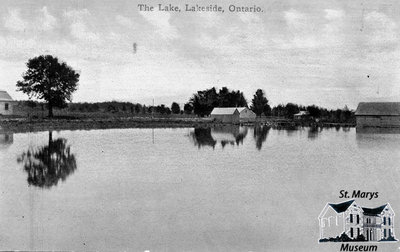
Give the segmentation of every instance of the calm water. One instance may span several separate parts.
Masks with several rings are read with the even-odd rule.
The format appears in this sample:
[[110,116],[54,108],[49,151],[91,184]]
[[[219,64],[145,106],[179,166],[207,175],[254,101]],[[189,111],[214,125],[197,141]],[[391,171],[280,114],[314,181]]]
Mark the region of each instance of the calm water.
[[[349,128],[280,130],[265,128],[225,127],[209,129],[126,129],[0,134],[0,249],[41,250],[70,250],[191,251],[339,251],[339,244],[319,244],[318,215],[327,202],[340,202],[339,190],[379,191],[379,199],[358,199],[359,203],[367,207],[375,207],[389,202],[396,213],[400,213],[399,181],[400,177],[400,134],[360,134]],[[379,244],[379,251],[396,250],[400,244]],[[394,220],[396,237],[400,238],[400,217]]]

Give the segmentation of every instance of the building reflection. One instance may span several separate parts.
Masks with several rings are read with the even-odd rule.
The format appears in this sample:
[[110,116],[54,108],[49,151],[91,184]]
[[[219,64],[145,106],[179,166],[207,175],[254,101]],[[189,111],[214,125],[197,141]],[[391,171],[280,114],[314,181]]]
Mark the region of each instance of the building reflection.
[[243,144],[243,139],[247,136],[248,132],[247,127],[241,127],[237,125],[226,125],[222,126],[212,127],[202,128],[195,128],[193,132],[189,133],[193,141],[198,148],[209,146],[213,148],[219,143],[220,143],[223,149],[227,145],[236,145]]
[[[195,128],[194,131],[190,132],[190,136],[194,143],[198,148],[205,147],[211,147],[214,149],[219,143],[223,149],[227,145],[237,146],[242,145],[244,141],[248,134],[249,128],[247,127],[241,127],[238,125],[225,125],[221,126],[202,128]],[[256,125],[254,128],[254,138],[256,143],[256,147],[259,151],[261,149],[264,142],[266,141],[268,133],[271,128],[270,126],[262,125]]]
[[13,133],[8,133],[2,132],[4,133],[0,133],[0,148],[7,148],[13,144]]
[[384,150],[398,150],[400,146],[400,128],[356,128],[356,135],[357,147],[365,149],[374,149],[383,151]]
[[50,188],[57,185],[60,180],[63,181],[77,169],[75,155],[71,153],[70,147],[67,143],[67,140],[63,138],[58,138],[53,140],[51,131],[50,130],[48,144],[40,147],[31,147],[17,158],[17,162],[23,165],[24,170],[27,172],[28,176],[27,180],[29,185],[45,188]]
[[246,127],[241,127],[238,125],[225,125],[223,126],[219,126],[212,128],[211,134],[213,138],[214,139],[218,142],[220,142],[222,147],[223,147],[228,144],[231,145],[235,145],[243,144],[243,139],[247,136],[248,132],[248,128]]

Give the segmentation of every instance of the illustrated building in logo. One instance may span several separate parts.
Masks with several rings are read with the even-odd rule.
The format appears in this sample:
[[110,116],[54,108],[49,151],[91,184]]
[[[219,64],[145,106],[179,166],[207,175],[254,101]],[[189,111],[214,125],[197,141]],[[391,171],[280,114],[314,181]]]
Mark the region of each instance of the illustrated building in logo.
[[362,207],[355,202],[355,200],[348,201],[336,204],[330,203],[326,204],[326,205],[319,216],[320,238],[320,242],[339,241],[348,241],[352,240],[357,241],[396,241],[394,231],[394,218],[395,214],[389,203],[375,208],[368,208]]

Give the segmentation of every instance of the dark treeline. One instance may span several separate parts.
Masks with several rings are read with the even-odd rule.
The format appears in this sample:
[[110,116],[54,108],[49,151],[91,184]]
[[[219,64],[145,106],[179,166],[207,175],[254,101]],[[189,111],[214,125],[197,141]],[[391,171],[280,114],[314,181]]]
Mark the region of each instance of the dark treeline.
[[[163,115],[180,114],[198,116],[200,117],[209,116],[214,107],[248,107],[259,117],[267,117],[291,119],[332,123],[355,123],[354,111],[349,110],[345,105],[343,109],[328,109],[313,105],[306,106],[293,103],[280,104],[271,108],[268,100],[263,90],[259,89],[255,92],[249,105],[241,90],[231,90],[224,86],[218,90],[214,87],[204,90],[198,91],[191,96],[186,104],[181,107],[177,102],[173,102],[169,107],[163,104],[155,106],[148,106],[137,103],[112,101],[108,102],[84,103],[68,103],[68,106],[62,110],[73,113],[112,113],[138,115]],[[33,110],[47,110],[46,103],[31,101],[22,101],[19,106],[28,107]],[[294,116],[301,112],[305,115],[300,118]]]
[[186,106],[191,106],[195,115],[202,116],[206,116],[210,114],[214,107],[247,107],[247,102],[242,92],[238,91],[231,91],[226,87],[221,88],[218,92],[214,87],[209,89],[198,91],[192,96]]
[[[295,119],[295,115],[302,111],[305,115],[297,119],[305,121],[316,121],[332,123],[354,123],[355,121],[354,111],[349,110],[345,105],[343,109],[331,110],[314,105],[305,106],[292,103],[280,104],[271,108],[263,90],[259,89],[254,93],[249,108],[258,116],[275,117],[290,119]],[[218,91],[214,88],[198,91],[191,97],[185,107],[188,106],[192,109],[194,114],[201,117],[210,115],[210,114],[214,107],[248,107],[247,102],[243,94],[240,90],[234,91],[236,90],[230,91],[227,87],[223,87]]]
[[[172,110],[168,107],[162,104],[155,106],[148,106],[137,103],[111,101],[112,102],[80,103],[68,103],[67,107],[63,109],[64,111],[82,113],[93,113],[97,112],[106,113],[121,113],[139,115],[146,115],[155,114],[168,115],[173,113],[176,114],[180,114],[184,112],[180,108],[178,104],[174,102],[171,106]],[[47,104],[42,102],[30,101],[23,101],[19,103],[19,106],[23,106],[28,107],[34,110],[43,110],[47,109]]]
[[342,109],[331,110],[314,105],[308,106],[304,106],[292,103],[285,104],[280,104],[272,108],[271,112],[271,116],[278,117],[282,117],[290,119],[293,119],[295,114],[297,114],[301,111],[307,112],[307,115],[302,118],[302,120],[317,120],[322,122],[335,123],[355,123],[355,118],[354,111],[349,110],[347,106]]

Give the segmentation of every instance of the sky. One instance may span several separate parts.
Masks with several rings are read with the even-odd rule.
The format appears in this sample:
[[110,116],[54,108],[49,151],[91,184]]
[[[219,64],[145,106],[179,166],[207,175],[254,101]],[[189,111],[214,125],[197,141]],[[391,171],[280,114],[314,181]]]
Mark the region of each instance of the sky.
[[[201,12],[140,12],[137,4],[144,3],[133,0],[73,0],[2,0],[0,12],[0,89],[8,91],[13,98],[18,100],[27,99],[27,95],[16,91],[16,82],[21,79],[28,59],[45,54],[56,56],[81,74],[78,90],[73,95],[73,102],[123,101],[136,102],[151,105],[154,99],[155,103],[169,106],[174,101],[183,104],[197,91],[213,87],[220,88],[226,86],[231,89],[243,91],[249,103],[256,90],[260,88],[264,90],[271,105],[290,102],[306,105],[314,104],[329,108],[342,108],[346,105],[353,110],[361,101],[400,101],[400,27],[400,1],[326,0],[312,0],[246,1],[246,6],[259,6],[264,12],[256,13],[228,12],[229,5],[244,6],[243,1],[213,1],[225,9],[225,13]],[[185,6],[182,1],[160,1],[145,1],[157,7],[157,3]],[[210,2],[187,0],[188,4],[205,5]],[[136,52],[132,47],[136,43]]]

